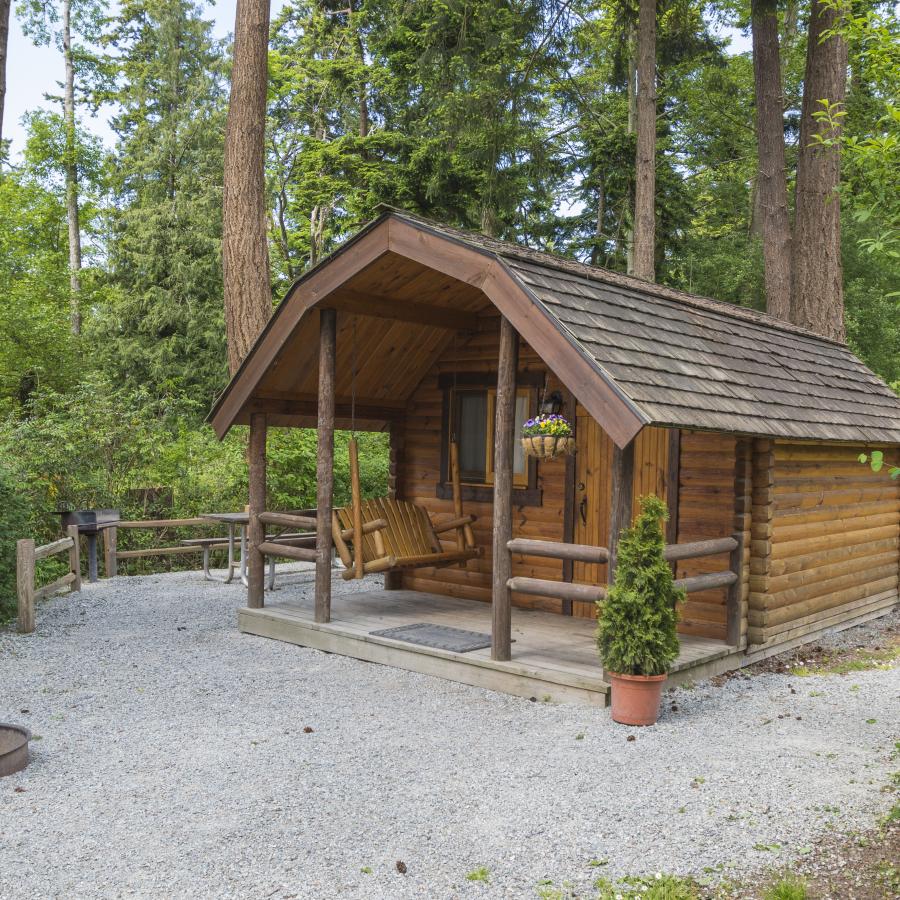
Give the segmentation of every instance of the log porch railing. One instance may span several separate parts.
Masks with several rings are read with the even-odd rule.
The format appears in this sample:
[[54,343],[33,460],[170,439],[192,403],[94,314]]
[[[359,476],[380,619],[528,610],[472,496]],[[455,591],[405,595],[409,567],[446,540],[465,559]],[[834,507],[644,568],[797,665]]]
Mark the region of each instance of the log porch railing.
[[[79,534],[77,525],[69,525],[66,537],[37,547],[33,539],[21,539],[17,541],[17,596],[18,630],[23,633],[32,633],[35,629],[35,602],[67,589],[71,592],[81,591]],[[50,583],[39,588],[35,588],[36,562],[67,551],[69,556],[69,572]]]
[[[729,587],[726,608],[726,643],[737,647],[740,637],[740,570],[742,555],[742,535],[737,533],[730,537],[687,543],[666,545],[664,552],[665,560],[672,562],[730,553],[729,569],[675,580],[676,586],[683,588],[687,594],[722,587]],[[579,584],[518,576],[507,578],[506,587],[508,591],[551,598],[589,602],[596,602],[607,598],[608,585]],[[610,551],[605,547],[517,538],[507,541],[507,550],[511,553],[596,564],[609,563]]]

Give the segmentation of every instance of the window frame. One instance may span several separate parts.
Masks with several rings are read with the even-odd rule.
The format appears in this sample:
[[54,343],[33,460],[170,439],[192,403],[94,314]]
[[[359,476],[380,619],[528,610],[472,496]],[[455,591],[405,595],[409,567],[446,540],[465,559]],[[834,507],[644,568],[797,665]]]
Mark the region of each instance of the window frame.
[[[493,502],[492,456],[493,446],[493,417],[490,412],[494,407],[491,401],[490,393],[496,396],[497,372],[474,372],[459,373],[445,372],[438,375],[438,386],[442,393],[442,414],[440,448],[440,470],[435,492],[437,499],[449,500],[453,498],[449,461],[449,448],[454,391],[485,391],[489,404],[486,443],[485,478],[492,479],[477,483],[462,481],[461,486],[462,500],[474,502]],[[513,504],[521,506],[542,506],[542,491],[538,486],[538,464],[535,458],[526,456],[526,472],[514,477],[513,490]],[[527,392],[529,396],[528,416],[533,416],[536,412],[539,389],[545,382],[545,372],[518,372],[517,379],[517,395]]]

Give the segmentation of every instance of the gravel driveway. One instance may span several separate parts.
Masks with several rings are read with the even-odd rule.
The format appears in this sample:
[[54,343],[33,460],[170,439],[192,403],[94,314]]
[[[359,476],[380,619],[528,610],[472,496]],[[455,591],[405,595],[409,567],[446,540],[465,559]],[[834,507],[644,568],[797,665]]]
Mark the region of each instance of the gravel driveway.
[[[718,866],[727,874],[784,863],[825,828],[868,828],[890,801],[880,790],[894,767],[889,758],[900,717],[900,668],[809,678],[773,674],[731,679],[722,688],[704,684],[668,695],[660,725],[645,730],[613,726],[606,711],[537,703],[237,633],[236,610],[243,603],[244,589],[202,582],[195,572],[107,581],[40,605],[34,636],[0,631],[0,720],[22,722],[39,735],[28,770],[0,782],[0,897],[82,897],[533,897],[544,879],[586,890],[599,871],[611,875],[662,870],[687,874]],[[466,879],[481,866],[488,870],[489,883]]]

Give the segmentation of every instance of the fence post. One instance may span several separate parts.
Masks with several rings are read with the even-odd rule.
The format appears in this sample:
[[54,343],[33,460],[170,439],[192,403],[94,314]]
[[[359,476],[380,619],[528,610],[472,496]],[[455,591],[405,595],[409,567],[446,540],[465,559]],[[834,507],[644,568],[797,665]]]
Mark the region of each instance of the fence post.
[[17,571],[18,628],[21,633],[30,633],[35,630],[34,599],[35,557],[35,543],[33,539],[19,539],[16,546]]
[[108,578],[117,576],[117,557],[116,553],[117,545],[117,526],[113,526],[103,529],[104,557],[104,562],[105,576]]
[[80,540],[79,530],[77,525],[69,525],[67,528],[67,535],[73,539],[73,545],[69,550],[69,561],[70,571],[76,575],[75,579],[72,583],[70,589],[73,593],[81,590]]

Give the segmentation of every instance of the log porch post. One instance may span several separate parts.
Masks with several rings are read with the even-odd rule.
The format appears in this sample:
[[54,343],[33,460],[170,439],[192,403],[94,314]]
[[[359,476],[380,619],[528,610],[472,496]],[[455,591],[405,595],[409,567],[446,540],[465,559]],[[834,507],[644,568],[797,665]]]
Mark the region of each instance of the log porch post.
[[621,530],[631,525],[633,516],[634,451],[636,442],[632,440],[623,449],[614,444],[611,471],[611,489],[609,543],[608,582],[611,586],[614,580],[618,544]]
[[332,525],[335,397],[336,310],[323,308],[320,312],[317,443],[317,520],[316,547],[317,553],[315,587],[315,621],[319,623],[330,622],[331,602],[332,549]]
[[265,413],[253,413],[250,418],[250,431],[248,451],[249,486],[248,563],[248,607],[254,609],[264,608],[264,580],[265,560],[258,547],[265,541],[265,525],[259,521],[259,515],[266,510],[266,452],[267,422]]
[[[400,422],[392,421],[389,425],[389,464],[388,487],[388,499],[397,500],[399,496],[399,482],[404,440],[403,426]],[[388,570],[384,576],[384,590],[398,590],[402,588],[402,573],[398,570]]]
[[511,575],[511,554],[507,545],[512,535],[512,493],[515,428],[516,380],[519,346],[518,334],[506,318],[501,316],[497,389],[495,406],[494,487],[493,517],[492,578],[492,659],[503,661],[511,659],[511,598],[507,583]]

